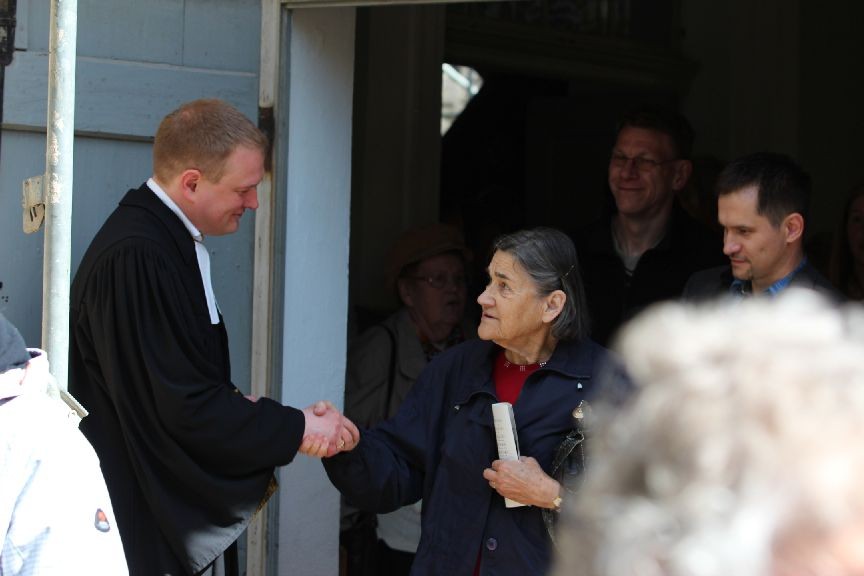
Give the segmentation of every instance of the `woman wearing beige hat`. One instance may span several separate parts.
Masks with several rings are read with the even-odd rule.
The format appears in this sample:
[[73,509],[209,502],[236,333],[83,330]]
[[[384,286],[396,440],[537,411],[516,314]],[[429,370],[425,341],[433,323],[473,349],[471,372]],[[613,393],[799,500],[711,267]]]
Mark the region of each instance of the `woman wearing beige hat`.
[[[434,356],[474,335],[476,328],[464,319],[466,299],[465,265],[469,253],[458,230],[445,224],[433,224],[408,230],[399,237],[388,255],[387,278],[388,289],[395,290],[402,306],[382,322],[365,331],[351,347],[349,354],[346,387],[345,414],[360,427],[371,427],[394,414],[426,365]],[[349,576],[368,574],[408,574],[420,537],[421,504],[418,502],[390,513],[377,515],[377,530],[373,533],[375,518],[349,509],[345,515],[344,526],[351,529],[343,537],[349,556]]]

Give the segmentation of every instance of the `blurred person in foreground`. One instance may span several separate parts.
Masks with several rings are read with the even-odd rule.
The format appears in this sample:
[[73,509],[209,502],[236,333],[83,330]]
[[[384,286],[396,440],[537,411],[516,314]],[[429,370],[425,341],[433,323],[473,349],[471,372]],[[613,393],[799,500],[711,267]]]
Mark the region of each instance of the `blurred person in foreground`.
[[[358,507],[385,513],[423,499],[421,539],[410,574],[449,576],[546,574],[552,549],[541,510],[557,510],[565,496],[561,484],[549,475],[556,451],[573,427],[573,410],[598,389],[595,376],[606,357],[606,351],[587,337],[588,320],[576,251],[567,235],[554,229],[538,228],[499,237],[488,270],[489,282],[477,302],[483,307],[477,340],[470,340],[436,356],[423,371],[395,416],[371,430],[363,430],[355,448],[322,461],[333,484]],[[493,402],[512,403],[522,460],[499,461],[492,412]],[[527,505],[513,508],[505,508],[505,497]]]
[[[458,230],[445,224],[431,224],[410,229],[399,236],[388,255],[387,286],[398,294],[402,306],[386,319],[365,331],[351,347],[348,359],[344,414],[359,426],[369,428],[394,415],[424,368],[435,356],[475,335],[477,330],[465,320],[466,286],[465,268],[469,253]],[[420,539],[421,525],[421,501],[387,514],[376,515],[344,508],[342,542],[348,554],[349,576],[387,574],[391,575],[408,574]]]
[[864,434],[864,311],[857,307],[836,308],[815,292],[793,288],[777,298],[706,304],[664,304],[645,313],[624,330],[616,346],[637,390],[630,403],[611,420],[595,403],[592,460],[578,498],[563,519],[561,552],[555,575],[616,576],[860,576],[864,571],[864,455],[859,443]]
[[830,263],[829,273],[832,284],[847,297],[852,300],[864,301],[864,183],[852,189],[847,198],[839,224],[835,234]]
[[74,399],[58,388],[50,372],[46,352],[36,349],[28,349],[16,328],[0,313],[0,488],[0,573],[4,576],[85,574],[89,575],[122,576],[128,573],[122,545],[111,502],[94,450],[77,428],[84,412]]

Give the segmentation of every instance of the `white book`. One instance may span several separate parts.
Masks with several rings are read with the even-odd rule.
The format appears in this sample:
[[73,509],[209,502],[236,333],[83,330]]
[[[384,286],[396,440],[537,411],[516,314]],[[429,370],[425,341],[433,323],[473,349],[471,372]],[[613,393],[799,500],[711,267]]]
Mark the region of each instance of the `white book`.
[[[499,459],[504,460],[518,460],[520,455],[514,414],[513,409],[511,404],[507,402],[492,403],[492,411],[498,449]],[[508,508],[524,506],[526,505],[505,497],[505,504]]]

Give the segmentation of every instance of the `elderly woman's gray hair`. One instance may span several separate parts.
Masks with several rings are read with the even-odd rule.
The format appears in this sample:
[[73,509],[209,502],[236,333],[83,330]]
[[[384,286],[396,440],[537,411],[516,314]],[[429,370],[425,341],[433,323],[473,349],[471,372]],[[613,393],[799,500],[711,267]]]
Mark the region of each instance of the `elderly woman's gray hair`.
[[587,337],[590,325],[584,289],[576,251],[571,239],[561,231],[551,228],[539,227],[501,236],[494,243],[493,250],[505,252],[514,258],[532,279],[540,296],[545,296],[556,290],[562,290],[566,296],[565,306],[552,325],[552,335],[559,340],[579,340]]
[[[814,293],[789,290],[774,300],[763,298],[703,306],[665,304],[647,311],[624,329],[616,346],[637,387],[636,395],[622,411],[595,409],[592,461],[581,492],[564,520],[558,576],[576,573],[587,576],[759,576],[803,574],[846,576],[862,573],[860,543],[864,535],[864,393],[864,310],[857,306],[838,310]],[[853,549],[843,547],[844,542],[858,542]]]

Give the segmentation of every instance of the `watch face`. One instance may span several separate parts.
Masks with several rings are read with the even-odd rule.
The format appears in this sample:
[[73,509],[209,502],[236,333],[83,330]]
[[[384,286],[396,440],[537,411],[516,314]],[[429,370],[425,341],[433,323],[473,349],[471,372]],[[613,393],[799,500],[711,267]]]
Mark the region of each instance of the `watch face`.
[[562,499],[560,495],[553,500],[553,505],[556,510],[560,509],[562,503]]

